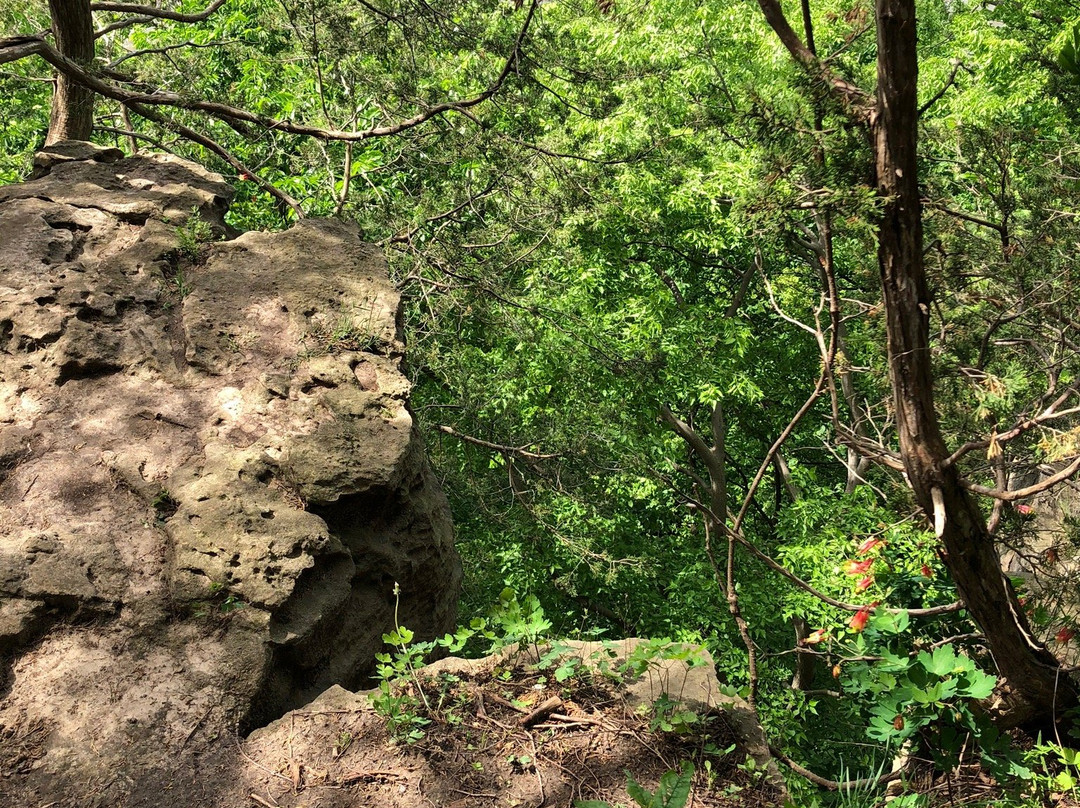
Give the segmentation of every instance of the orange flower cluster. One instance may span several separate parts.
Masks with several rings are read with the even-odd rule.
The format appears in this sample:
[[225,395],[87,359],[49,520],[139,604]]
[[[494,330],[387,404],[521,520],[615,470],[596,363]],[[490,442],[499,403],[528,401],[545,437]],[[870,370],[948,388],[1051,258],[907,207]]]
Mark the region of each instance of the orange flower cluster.
[[868,573],[873,564],[874,559],[867,559],[860,561],[850,559],[844,562],[843,568],[844,572],[850,576],[864,575]]
[[851,619],[848,624],[849,628],[856,632],[861,632],[866,626],[872,612],[879,604],[878,600],[861,608]]

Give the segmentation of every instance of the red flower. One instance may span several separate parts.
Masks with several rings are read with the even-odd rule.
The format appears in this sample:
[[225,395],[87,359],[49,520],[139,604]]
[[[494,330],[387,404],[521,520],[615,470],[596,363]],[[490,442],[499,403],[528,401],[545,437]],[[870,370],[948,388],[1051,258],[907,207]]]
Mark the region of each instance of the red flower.
[[869,571],[875,559],[866,559],[861,561],[848,560],[843,564],[843,569],[846,574],[851,576],[864,575]]
[[1053,564],[1057,562],[1059,558],[1057,548],[1052,547],[1045,550],[1045,559],[1047,563]]
[[1014,507],[1016,511],[1022,515],[1029,515],[1033,513],[1034,509],[1031,505],[1023,504],[1015,504]]
[[809,645],[818,644],[828,639],[828,631],[825,629],[817,629],[801,641],[803,645]]
[[856,588],[857,591],[864,591],[874,584],[874,574],[868,574],[857,583]]
[[856,632],[861,632],[865,628],[871,613],[871,606],[863,606],[851,619],[848,624],[849,628]]
[[931,568],[927,564],[923,564],[920,571],[922,575],[927,578],[932,578],[934,574]]
[[885,541],[881,539],[871,537],[863,541],[858,547],[856,551],[857,554],[864,555],[872,551],[877,547],[885,544]]
[[1075,635],[1075,630],[1069,627],[1063,627],[1055,634],[1055,640],[1059,643],[1063,644],[1069,642]]

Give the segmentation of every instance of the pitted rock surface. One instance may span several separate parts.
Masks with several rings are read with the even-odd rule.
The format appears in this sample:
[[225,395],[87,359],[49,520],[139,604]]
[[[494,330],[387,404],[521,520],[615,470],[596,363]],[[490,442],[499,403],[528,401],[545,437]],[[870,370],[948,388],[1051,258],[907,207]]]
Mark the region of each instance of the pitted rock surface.
[[330,221],[305,221],[282,233],[249,233],[221,242],[231,189],[217,174],[173,157],[131,157],[81,144],[60,144],[39,158],[34,180],[0,189],[0,806],[216,805],[211,783],[229,778],[237,763],[235,735],[275,719],[334,685],[360,686],[394,619],[394,582],[400,585],[399,621],[428,638],[453,627],[461,573],[446,505],[407,407],[398,299],[379,251],[361,243],[354,227]]

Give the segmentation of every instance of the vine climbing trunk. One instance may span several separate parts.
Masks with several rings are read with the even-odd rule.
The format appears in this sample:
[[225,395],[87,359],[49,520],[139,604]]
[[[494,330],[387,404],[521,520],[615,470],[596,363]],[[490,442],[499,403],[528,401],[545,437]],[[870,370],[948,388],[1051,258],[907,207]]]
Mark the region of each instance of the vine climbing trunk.
[[[51,144],[63,140],[89,140],[93,129],[94,94],[91,90],[63,73],[58,73],[56,77],[46,144]],[[65,56],[83,66],[89,66],[94,58],[94,35],[93,22],[89,0],[49,0],[53,36],[58,50]]]
[[944,560],[971,615],[984,632],[1000,674],[1006,680],[1004,720],[1012,724],[1048,717],[1076,699],[1074,693],[1056,658],[1033,637],[1008,578],[1002,573],[998,553],[978,504],[962,486],[957,470],[945,461],[949,457],[936,414],[929,342],[930,298],[923,257],[922,217],[917,172],[917,62],[915,0],[876,0],[876,22],[878,49],[876,103],[872,121],[877,191],[882,200],[878,255],[887,325],[888,354],[900,448],[907,476],[920,506],[933,520]]

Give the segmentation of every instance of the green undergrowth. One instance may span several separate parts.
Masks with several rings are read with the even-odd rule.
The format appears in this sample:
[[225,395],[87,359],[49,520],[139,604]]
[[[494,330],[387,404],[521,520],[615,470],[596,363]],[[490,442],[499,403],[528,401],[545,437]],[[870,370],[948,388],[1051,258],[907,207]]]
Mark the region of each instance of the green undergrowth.
[[[886,804],[895,808],[932,808],[939,805],[1000,805],[1015,808],[1080,805],[1080,753],[1062,739],[1027,739],[999,732],[980,707],[997,683],[966,651],[949,642],[911,649],[909,615],[879,608],[868,614],[863,627],[831,638],[834,653],[846,659],[834,668],[835,685],[852,708],[843,714],[810,707],[806,712],[826,725],[858,717],[864,729],[861,743],[848,727],[848,755],[841,751],[838,780],[849,785],[831,793],[788,771],[787,778],[793,808],[872,808]],[[373,707],[385,721],[390,738],[406,746],[423,740],[434,720],[452,726],[463,722],[459,677],[444,673],[434,677],[424,669],[429,658],[448,654],[476,658],[512,648],[505,666],[497,667],[493,675],[509,679],[522,663],[560,687],[596,678],[615,684],[642,676],[660,662],[677,659],[691,666],[705,664],[700,645],[661,639],[644,640],[626,658],[618,658],[616,642],[599,642],[596,651],[583,658],[579,649],[552,635],[552,625],[535,595],[519,597],[507,587],[486,615],[472,618],[467,626],[430,641],[416,642],[414,632],[400,625],[382,637],[388,650],[378,656]],[[655,793],[642,788],[628,772],[627,793],[635,805],[681,807],[695,771],[692,761],[684,761],[661,780]],[[649,719],[649,732],[687,736],[701,734],[711,717],[699,715],[666,694],[654,703]],[[917,761],[913,771],[887,792],[886,782],[878,782],[900,757]],[[713,760],[734,751],[729,749],[703,748],[701,771],[709,773]],[[927,783],[953,783],[951,802],[941,802]],[[577,808],[598,808],[609,803],[583,800]],[[726,684],[721,687],[727,696],[747,695]],[[976,771],[981,791],[969,788]],[[989,789],[993,792],[992,802],[978,797]]]

